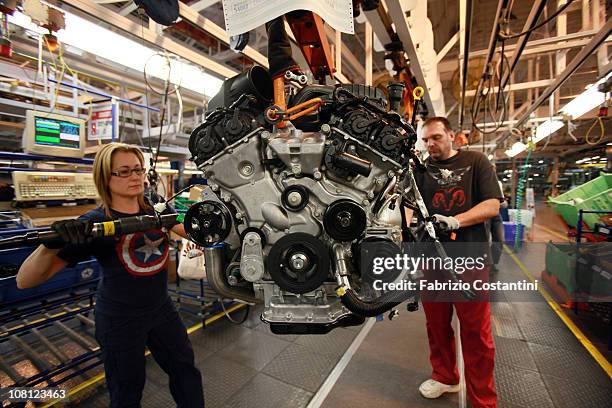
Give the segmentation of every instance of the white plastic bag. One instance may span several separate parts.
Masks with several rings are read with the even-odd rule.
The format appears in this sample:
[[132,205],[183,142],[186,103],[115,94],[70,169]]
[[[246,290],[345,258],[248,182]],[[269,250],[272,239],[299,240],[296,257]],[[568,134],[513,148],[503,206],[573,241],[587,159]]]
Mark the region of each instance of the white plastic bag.
[[197,280],[206,278],[205,262],[203,248],[199,246],[187,239],[182,239],[182,248],[179,259],[179,263],[177,272],[181,279],[193,279]]

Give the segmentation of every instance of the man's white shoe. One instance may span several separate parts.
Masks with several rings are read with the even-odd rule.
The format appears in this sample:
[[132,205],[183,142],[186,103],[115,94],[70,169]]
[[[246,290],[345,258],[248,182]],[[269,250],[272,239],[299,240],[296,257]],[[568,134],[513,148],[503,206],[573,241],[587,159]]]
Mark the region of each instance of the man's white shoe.
[[419,390],[422,396],[426,398],[433,399],[440,397],[443,393],[454,393],[459,392],[460,388],[459,384],[455,385],[449,385],[441,383],[432,379],[428,379],[420,385]]

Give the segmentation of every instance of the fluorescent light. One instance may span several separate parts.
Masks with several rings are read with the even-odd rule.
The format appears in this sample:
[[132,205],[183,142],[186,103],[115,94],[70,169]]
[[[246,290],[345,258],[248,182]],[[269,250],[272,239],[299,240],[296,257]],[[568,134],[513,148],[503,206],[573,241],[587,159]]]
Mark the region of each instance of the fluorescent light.
[[537,173],[533,175],[535,176],[533,177],[537,177],[541,176]]
[[550,119],[540,124],[537,128],[536,134],[533,140],[534,143],[537,143],[542,140],[549,136],[564,126],[563,122],[556,120],[550,120]]
[[517,142],[513,144],[511,148],[505,151],[505,154],[510,157],[513,157],[519,154],[527,149],[527,145],[521,142]]
[[544,162],[544,160],[539,160],[538,162],[539,164],[543,164]]
[[607,75],[591,86],[575,98],[561,109],[560,112],[569,115],[575,119],[585,114],[601,105],[605,100],[605,94],[598,91],[598,85],[605,82],[612,74],[612,72]]
[[533,179],[534,178],[530,177],[529,176],[528,181],[532,181]]
[[[164,80],[168,77],[167,60],[163,57],[152,57],[159,53],[152,48],[147,47],[138,42],[64,11],[66,28],[55,34],[60,42],[80,49],[108,60],[142,72],[147,64],[147,75]],[[221,87],[222,80],[204,72],[201,68],[193,64],[170,58],[171,71],[170,82],[207,96],[214,96]],[[17,10],[13,15],[8,16],[11,23],[39,33],[46,33],[46,30],[32,23],[30,18]]]

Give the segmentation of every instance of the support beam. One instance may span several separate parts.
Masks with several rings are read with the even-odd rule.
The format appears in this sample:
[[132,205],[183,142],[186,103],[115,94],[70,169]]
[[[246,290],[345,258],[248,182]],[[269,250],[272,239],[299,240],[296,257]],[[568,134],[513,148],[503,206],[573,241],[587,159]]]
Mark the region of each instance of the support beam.
[[[567,17],[566,13],[561,13],[557,18],[557,36],[559,37],[563,36],[567,34]],[[560,73],[565,69],[566,65],[566,54],[567,54],[565,50],[559,50],[556,54],[556,73]],[[566,4],[568,0],[559,0],[557,9]]]
[[391,42],[391,38],[388,31],[393,29],[389,26],[388,28],[383,20],[379,11],[379,9],[382,9],[382,3],[378,9],[373,10],[369,11],[363,11],[367,20],[371,25],[374,32],[379,40],[383,45],[387,44]]
[[[514,84],[506,85],[503,91],[510,91],[529,90],[537,88],[543,88],[548,86],[553,83],[554,80],[550,79],[545,79],[547,80],[532,81]],[[476,94],[476,90],[470,90],[466,92],[466,96],[473,96]],[[496,93],[500,89],[496,86],[491,89],[491,92]]]
[[[499,34],[500,28],[500,20],[509,3],[509,0],[499,0],[495,15],[491,32],[486,56],[486,60],[478,83],[476,95],[480,95],[483,90],[484,80],[488,71],[491,69],[491,63],[495,52],[495,48]],[[473,105],[473,113],[476,117],[480,109],[480,98],[475,98]]]
[[459,128],[461,132],[464,126],[465,106],[465,101],[467,86],[467,78],[469,59],[469,54],[471,39],[471,31],[473,12],[473,4],[472,0],[460,0],[459,7],[459,13],[460,29],[458,34],[460,34],[459,55],[460,53],[459,67],[461,90],[461,94],[459,116]]
[[[612,19],[609,19],[600,31],[591,40],[588,45],[581,50],[568,65],[564,71],[557,76],[552,84],[544,90],[540,96],[526,111],[516,125],[517,127],[527,122],[529,115],[537,109],[542,103],[546,99],[569,78],[569,76],[577,70],[588,58],[594,51],[598,49],[604,41],[612,32]],[[508,137],[510,135],[506,135],[501,138],[500,143]]]
[[372,85],[372,81],[373,47],[373,32],[371,24],[366,19],[365,26],[365,45],[364,49],[365,57],[365,85],[370,86]]
[[131,34],[135,33],[140,34],[142,33],[145,41],[151,46],[158,48],[163,48],[195,64],[205,68],[206,70],[219,76],[225,78],[231,77],[237,74],[238,72],[203,55],[169,38],[163,36],[159,36],[156,32],[147,28],[143,30],[140,24],[125,17],[120,16],[115,12],[105,7],[86,0],[63,0],[61,4],[70,6],[88,15],[97,20],[106,22],[115,28]]
[[589,1],[590,0],[582,0],[582,10],[581,14],[582,20],[582,30],[587,30],[591,28],[590,16]]
[[198,12],[199,12],[219,2],[219,0],[199,0],[190,4],[189,7]]
[[334,75],[334,79],[338,80],[339,83],[344,84],[348,84],[349,82],[348,78],[341,72],[339,72],[337,71]]
[[[416,50],[405,15],[398,0],[392,0],[387,2],[388,12],[392,19],[398,36],[410,61],[410,71],[415,76],[417,83],[427,89],[427,84],[425,80],[424,74],[417,57]],[[426,89],[423,99],[431,116],[443,114],[445,112],[435,112],[430,95]]]
[[[596,31],[602,27],[602,21],[606,21],[606,8],[604,7],[602,8],[600,4],[600,0],[592,0],[592,15],[593,27]],[[597,64],[599,75],[604,75],[605,73],[602,68],[608,64],[608,56],[606,47],[600,47],[597,52]],[[603,13],[603,19],[601,18]]]
[[[195,9],[183,3],[179,2],[179,14],[181,18],[214,37],[225,44],[229,46],[229,37],[224,29],[202,15]],[[250,46],[247,46],[241,53],[263,67],[269,67],[267,57],[266,57]]]
[[[440,51],[436,56],[435,63],[437,64],[441,62],[449,51],[452,49],[459,39],[460,38],[460,34],[462,30],[460,28],[460,31],[456,32]],[[460,49],[460,56],[464,54],[462,52]]]
[[[593,36],[597,34],[597,30],[591,30],[589,31],[583,31],[566,35],[562,37],[553,37],[536,40],[531,41],[527,43],[522,55],[526,55],[526,53],[530,53],[531,48],[546,45],[556,44],[562,41],[567,41],[588,38]],[[488,49],[475,51],[470,53],[470,58],[481,56],[486,56]],[[515,43],[505,47],[505,52],[513,52],[516,47]],[[494,52],[498,53],[501,52],[501,47],[497,47]]]
[[138,8],[137,4],[133,1],[129,2],[121,8],[118,12],[119,15],[123,16],[127,16]]
[[[365,67],[357,58],[348,48],[345,43],[341,43],[341,52],[345,62],[349,64],[357,74],[361,75],[365,71]],[[334,41],[335,39],[335,30],[329,26],[330,25],[325,24],[325,28],[326,34],[329,40]],[[334,44],[337,46],[339,44]]]
[[[531,34],[531,28],[535,25],[542,13],[546,5],[546,0],[535,0],[535,1],[524,25],[522,32],[526,33],[519,37],[512,56],[509,63],[509,70],[504,70],[500,83],[503,90],[507,84],[511,74],[516,67]],[[502,68],[505,64],[501,64]]]
[[337,72],[337,73],[341,73],[342,71],[342,50],[341,43],[342,45],[341,34],[343,34],[339,31],[336,31],[335,36],[334,44],[335,54],[335,64]]

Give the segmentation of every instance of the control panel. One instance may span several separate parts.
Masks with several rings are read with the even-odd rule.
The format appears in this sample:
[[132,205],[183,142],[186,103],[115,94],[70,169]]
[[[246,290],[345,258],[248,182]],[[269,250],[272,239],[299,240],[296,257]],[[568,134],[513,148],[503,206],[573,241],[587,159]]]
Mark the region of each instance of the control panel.
[[95,199],[99,197],[95,186],[92,173],[84,173],[24,171],[17,171],[12,173],[16,201],[62,200],[72,200]]

